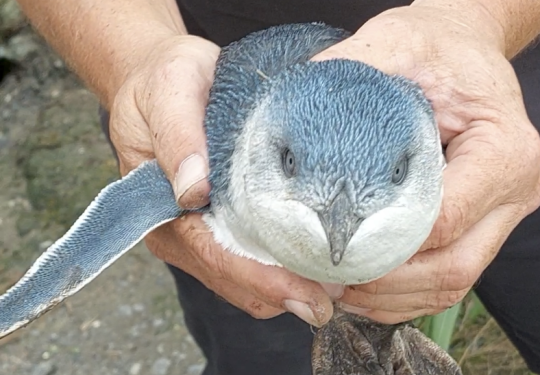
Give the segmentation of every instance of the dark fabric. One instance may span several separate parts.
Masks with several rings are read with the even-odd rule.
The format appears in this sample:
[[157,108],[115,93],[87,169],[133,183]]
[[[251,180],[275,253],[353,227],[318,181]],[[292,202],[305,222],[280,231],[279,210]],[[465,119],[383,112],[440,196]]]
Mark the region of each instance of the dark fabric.
[[176,282],[179,300],[184,311],[185,323],[208,360],[208,364],[202,375],[311,375],[311,357],[310,353],[313,334],[309,326],[292,314],[284,314],[270,320],[257,320],[218,297],[193,277],[174,267],[169,266]]
[[261,0],[257,1],[245,0],[177,0],[185,23],[191,33],[206,37],[221,46],[227,45],[251,32],[263,29],[273,25],[304,22],[323,22],[336,27],[340,27],[350,31],[354,31],[371,18],[387,9],[394,7],[409,5],[412,1],[402,0]]
[[[540,373],[540,209],[524,219],[513,232],[504,245],[495,260],[484,273],[479,281],[476,291],[486,307],[501,326],[525,359],[533,372]],[[536,128],[540,131],[540,49],[536,48],[518,58],[514,63],[522,89],[527,110],[530,118]]]
[[[169,266],[176,282],[180,302],[184,311],[186,325],[209,361],[203,375],[310,375],[310,348],[313,335],[309,327],[297,318],[289,314],[263,321],[254,319],[220,299],[197,280],[180,270]],[[511,235],[499,254],[483,275],[476,290],[480,298],[520,351],[533,372],[540,373],[540,210],[524,220]],[[276,24],[320,21],[354,31],[370,18],[390,7],[406,5],[411,1],[357,0],[274,0],[262,1],[240,0],[178,0],[182,15],[190,33],[207,38],[222,46],[240,38],[247,34]],[[529,116],[539,130],[540,123],[540,48],[534,48],[521,55],[514,63],[522,87]],[[102,123],[104,130],[108,136],[108,115],[102,110]]]

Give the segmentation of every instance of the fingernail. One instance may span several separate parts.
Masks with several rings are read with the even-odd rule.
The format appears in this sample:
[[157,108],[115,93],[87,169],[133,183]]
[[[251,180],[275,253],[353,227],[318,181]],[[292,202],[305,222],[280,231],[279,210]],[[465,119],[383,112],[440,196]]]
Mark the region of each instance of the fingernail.
[[339,308],[345,311],[350,313],[365,316],[369,311],[370,313],[371,309],[362,308],[355,306],[350,305],[342,302],[341,301],[338,305]]
[[294,314],[309,324],[319,327],[320,323],[316,320],[313,312],[307,304],[298,301],[292,300],[284,300],[283,304],[286,309],[290,312]]
[[200,154],[192,154],[185,159],[181,164],[176,175],[173,188],[177,202],[181,199],[188,190],[199,182],[207,178],[208,174],[208,167],[207,162]]
[[342,297],[344,293],[344,286],[340,284],[328,283],[320,283],[324,290],[325,290],[331,299],[336,300]]

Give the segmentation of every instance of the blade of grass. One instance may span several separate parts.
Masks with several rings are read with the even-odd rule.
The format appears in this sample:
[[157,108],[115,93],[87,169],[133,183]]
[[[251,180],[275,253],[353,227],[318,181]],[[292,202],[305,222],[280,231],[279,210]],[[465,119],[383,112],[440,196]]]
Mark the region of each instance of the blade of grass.
[[487,315],[487,311],[480,300],[476,294],[477,293],[472,293],[472,295],[470,307],[467,312],[464,318],[464,320],[469,320],[474,322],[478,317]]
[[461,302],[451,308],[439,314],[432,317],[428,336],[435,342],[443,349],[448,352],[456,323],[461,307]]

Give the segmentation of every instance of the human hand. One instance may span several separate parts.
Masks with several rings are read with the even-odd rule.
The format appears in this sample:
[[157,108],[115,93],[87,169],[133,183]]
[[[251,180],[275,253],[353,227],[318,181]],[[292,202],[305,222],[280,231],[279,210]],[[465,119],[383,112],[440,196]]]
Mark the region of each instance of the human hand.
[[[205,110],[219,49],[216,45],[195,36],[176,36],[153,48],[148,56],[126,80],[116,96],[111,107],[111,138],[117,149],[123,176],[145,160],[156,158],[172,185],[179,204],[182,208],[197,208],[207,204],[209,191],[206,140],[203,125]],[[187,272],[229,302],[258,318],[270,318],[289,310],[311,324],[319,326],[329,320],[333,310],[331,300],[320,285],[297,276],[281,268],[266,266],[225,251],[214,242],[212,235],[199,214],[191,214],[158,228],[146,237],[146,245],[158,258]]]
[[417,254],[405,264],[378,280],[366,284],[347,287],[340,301],[345,310],[358,313],[383,323],[395,323],[437,313],[457,303],[463,298],[495,256],[510,233],[519,222],[540,205],[540,185],[539,181],[540,147],[539,136],[526,115],[519,85],[512,68],[504,54],[507,49],[500,27],[483,8],[475,9],[474,2],[467,1],[467,10],[424,5],[427,1],[416,1],[413,6],[393,9],[370,20],[355,35],[318,55],[314,59],[344,58],[361,60],[389,74],[399,74],[417,82],[433,105],[443,144],[447,145],[446,154],[448,165],[444,172],[444,196],[440,215],[429,238]]

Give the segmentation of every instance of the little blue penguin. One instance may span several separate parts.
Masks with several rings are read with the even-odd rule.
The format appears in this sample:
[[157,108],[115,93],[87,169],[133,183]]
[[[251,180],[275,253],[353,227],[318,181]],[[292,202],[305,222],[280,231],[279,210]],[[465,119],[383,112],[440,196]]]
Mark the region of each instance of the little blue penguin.
[[[210,205],[200,210],[215,239],[226,250],[271,266],[284,267],[313,281],[349,285],[364,283],[380,278],[408,260],[427,238],[438,215],[442,199],[442,172],[445,162],[432,108],[419,87],[403,77],[387,75],[361,62],[342,59],[314,62],[309,60],[316,54],[348,37],[348,32],[318,23],[276,26],[250,35],[224,48],[219,57],[206,111],[205,122],[210,170]],[[26,325],[86,285],[155,228],[190,212],[178,207],[171,186],[157,162],[153,160],[142,164],[123,178],[105,187],[65,235],[46,250],[20,280],[0,298],[0,338]],[[335,370],[321,370],[316,374],[350,373],[339,367]]]

